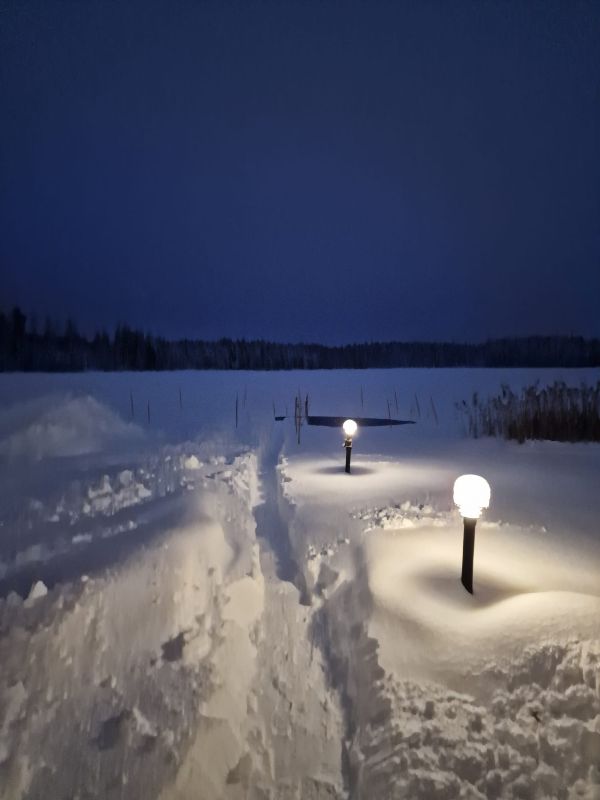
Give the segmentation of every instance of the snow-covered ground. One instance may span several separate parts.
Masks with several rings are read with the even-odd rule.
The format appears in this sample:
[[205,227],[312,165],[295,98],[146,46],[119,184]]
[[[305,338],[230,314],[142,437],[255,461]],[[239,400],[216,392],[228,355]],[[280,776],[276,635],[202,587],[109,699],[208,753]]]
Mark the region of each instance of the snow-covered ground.
[[[466,439],[456,404],[508,384],[597,381],[598,371],[524,370],[386,370],[353,372],[0,375],[0,798],[98,798],[182,800],[323,798],[600,798],[600,446]],[[485,475],[492,487],[492,504],[477,527],[473,597],[459,583],[463,525],[452,503],[452,481],[465,471]],[[355,440],[352,475],[344,474],[341,431],[303,426],[298,441],[293,419],[275,423],[273,414],[292,414],[298,394],[314,414],[410,417],[416,426],[361,430]]]

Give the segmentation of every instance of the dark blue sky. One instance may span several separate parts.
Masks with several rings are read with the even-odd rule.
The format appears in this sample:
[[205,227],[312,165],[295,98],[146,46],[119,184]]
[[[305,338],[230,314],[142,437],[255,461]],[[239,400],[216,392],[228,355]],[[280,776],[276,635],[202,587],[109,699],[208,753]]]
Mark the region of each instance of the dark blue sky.
[[73,317],[84,327],[124,321],[165,335],[257,337],[334,342],[376,339],[471,339],[533,333],[600,333],[600,3],[569,0],[358,2],[262,0],[238,2],[0,0],[0,306],[18,303],[42,316]]

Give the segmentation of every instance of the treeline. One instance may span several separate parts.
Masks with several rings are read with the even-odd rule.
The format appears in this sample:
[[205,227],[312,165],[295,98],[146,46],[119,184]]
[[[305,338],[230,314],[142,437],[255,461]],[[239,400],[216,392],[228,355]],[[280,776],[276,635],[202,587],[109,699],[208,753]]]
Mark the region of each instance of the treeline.
[[379,342],[334,346],[314,344],[283,344],[259,340],[166,340],[120,324],[112,334],[102,330],[90,337],[82,335],[71,319],[61,328],[48,321],[40,331],[34,319],[29,319],[16,307],[7,313],[0,312],[0,371],[70,371],[99,370],[103,371],[196,369],[239,370],[347,369],[420,367],[600,367],[600,339],[585,339],[581,337],[537,337],[497,339],[478,344],[434,342]]

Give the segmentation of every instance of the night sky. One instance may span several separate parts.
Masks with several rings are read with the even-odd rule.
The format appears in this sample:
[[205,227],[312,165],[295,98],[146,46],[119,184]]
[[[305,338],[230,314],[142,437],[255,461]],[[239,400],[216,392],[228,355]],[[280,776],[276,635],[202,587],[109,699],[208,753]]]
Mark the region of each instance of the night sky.
[[237,337],[338,342],[392,339],[482,340],[490,336],[562,333],[600,334],[600,2],[415,0],[411,2],[157,1],[0,0],[0,307],[17,304],[41,317],[74,318],[84,330],[121,321],[167,336]]

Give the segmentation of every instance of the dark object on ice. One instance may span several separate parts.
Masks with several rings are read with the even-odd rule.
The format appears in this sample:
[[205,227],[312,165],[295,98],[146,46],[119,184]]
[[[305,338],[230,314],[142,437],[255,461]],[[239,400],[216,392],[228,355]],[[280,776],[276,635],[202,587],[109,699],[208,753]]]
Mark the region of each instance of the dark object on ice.
[[[393,426],[411,424],[416,424],[414,420],[399,420],[387,418],[350,417],[356,421],[359,426],[366,427],[378,427]],[[350,416],[306,416],[305,418],[308,425],[330,427],[341,427]],[[285,414],[280,416],[275,416],[275,421],[283,421],[288,418]]]
[[464,524],[463,547],[463,555],[461,581],[466,590],[473,595],[473,571],[474,549],[476,519],[464,517]]
[[307,421],[308,425],[331,427],[341,427],[346,420],[350,418],[354,420],[360,427],[382,427],[396,425],[415,424],[414,420],[399,420],[387,418],[378,418],[339,416],[307,416]]

